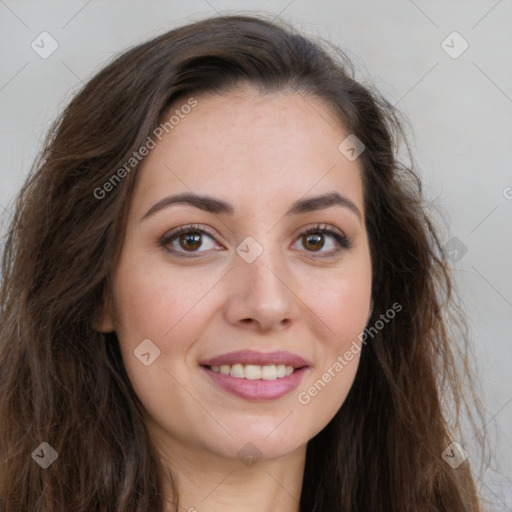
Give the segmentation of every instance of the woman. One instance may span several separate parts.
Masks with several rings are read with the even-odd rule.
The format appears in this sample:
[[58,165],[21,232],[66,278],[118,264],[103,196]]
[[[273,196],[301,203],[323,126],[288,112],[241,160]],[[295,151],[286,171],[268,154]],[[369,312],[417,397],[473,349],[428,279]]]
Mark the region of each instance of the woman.
[[[416,173],[396,160],[401,131],[397,112],[378,94],[354,80],[349,63],[340,52],[337,57],[282,24],[255,17],[233,16],[207,19],[174,30],[127,51],[92,78],[70,103],[50,134],[40,160],[19,195],[3,258],[1,343],[2,511],[110,511],[211,510],[320,511],[481,511],[464,448],[458,442],[458,410],[465,402],[454,360],[454,339],[449,330],[450,311],[456,312],[449,269],[432,221],[426,214]],[[457,413],[448,419],[446,403]]]

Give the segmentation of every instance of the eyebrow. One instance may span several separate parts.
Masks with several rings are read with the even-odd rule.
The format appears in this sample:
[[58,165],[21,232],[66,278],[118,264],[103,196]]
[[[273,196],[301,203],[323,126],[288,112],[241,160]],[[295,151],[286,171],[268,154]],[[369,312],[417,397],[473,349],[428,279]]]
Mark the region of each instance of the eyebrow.
[[[165,208],[178,204],[187,204],[209,213],[233,215],[235,210],[231,204],[219,199],[204,195],[199,195],[192,193],[183,193],[178,195],[168,196],[160,200],[156,203],[141,217],[141,221],[151,216]],[[351,211],[362,221],[362,215],[358,207],[351,200],[337,192],[333,192],[309,198],[296,200],[284,215],[307,213],[335,206],[345,207]]]

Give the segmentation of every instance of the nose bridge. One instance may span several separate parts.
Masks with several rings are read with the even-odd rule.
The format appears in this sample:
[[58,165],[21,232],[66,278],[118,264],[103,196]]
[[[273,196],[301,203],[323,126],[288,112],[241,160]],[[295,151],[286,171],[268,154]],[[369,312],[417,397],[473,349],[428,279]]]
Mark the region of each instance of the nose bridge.
[[253,291],[257,291],[261,288],[270,287],[274,292],[282,290],[274,290],[283,286],[282,280],[278,279],[278,274],[286,274],[286,265],[282,253],[275,240],[268,234],[259,234],[257,240],[254,236],[249,236],[241,242],[237,248],[237,253],[239,257],[237,264],[240,268],[241,279],[248,284],[250,284]]
[[238,256],[235,263],[236,271],[236,285],[232,288],[234,309],[230,312],[235,316],[230,320],[245,321],[250,319],[266,327],[277,324],[295,317],[297,310],[296,298],[291,289],[294,283],[291,283],[292,275],[287,266],[286,259],[277,243],[270,234],[259,234],[255,236],[246,237],[236,249]]

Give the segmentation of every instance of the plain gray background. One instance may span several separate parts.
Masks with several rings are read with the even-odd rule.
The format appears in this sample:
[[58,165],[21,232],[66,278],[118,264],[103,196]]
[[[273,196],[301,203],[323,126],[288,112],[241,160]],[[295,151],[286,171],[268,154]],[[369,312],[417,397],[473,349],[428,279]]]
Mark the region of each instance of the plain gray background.
[[[482,384],[487,412],[486,425],[495,455],[494,469],[478,475],[481,493],[494,502],[491,510],[512,511],[512,381],[510,364],[512,360],[512,228],[512,82],[511,63],[512,1],[504,0],[429,2],[424,0],[370,1],[335,1],[277,0],[273,2],[205,0],[173,1],[32,1],[0,0],[0,125],[1,135],[0,200],[3,231],[9,219],[12,201],[27,174],[50,122],[67,103],[75,90],[119,51],[177,26],[216,14],[263,12],[280,16],[310,35],[323,37],[342,47],[352,59],[361,79],[375,86],[409,118],[412,127],[411,140],[424,185],[425,195],[441,208],[445,225],[440,227],[447,250],[452,250],[456,279],[470,320],[475,347],[477,368]],[[31,46],[33,40],[49,52],[52,42],[40,33],[48,32],[59,47],[44,60]],[[471,444],[465,446],[472,460]]]

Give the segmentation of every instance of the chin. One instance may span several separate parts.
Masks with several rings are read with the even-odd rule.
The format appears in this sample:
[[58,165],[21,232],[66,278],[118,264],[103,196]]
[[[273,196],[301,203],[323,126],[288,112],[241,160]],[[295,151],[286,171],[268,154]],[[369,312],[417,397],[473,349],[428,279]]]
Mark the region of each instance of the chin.
[[232,426],[229,430],[233,437],[223,439],[228,443],[216,447],[222,451],[224,456],[240,459],[245,454],[257,456],[263,460],[277,459],[287,455],[305,446],[313,435],[304,428],[304,423],[283,425],[294,416],[298,416],[296,412],[292,412],[286,420],[286,414],[277,419],[273,417],[260,417],[256,419],[251,419]]

